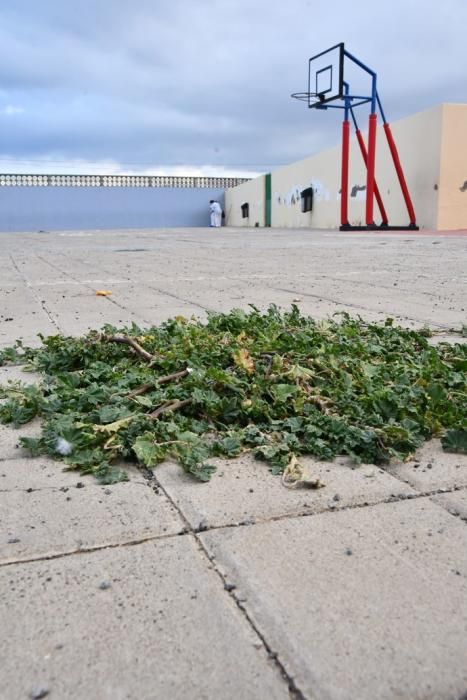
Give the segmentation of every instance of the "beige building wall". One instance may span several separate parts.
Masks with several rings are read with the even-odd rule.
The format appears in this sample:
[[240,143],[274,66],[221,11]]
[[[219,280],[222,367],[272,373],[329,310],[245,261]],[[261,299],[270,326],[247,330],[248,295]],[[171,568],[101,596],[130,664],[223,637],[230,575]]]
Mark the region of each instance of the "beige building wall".
[[[391,127],[414,208],[418,225],[422,228],[436,229],[438,222],[439,180],[443,105],[439,105],[396,122]],[[407,210],[384,132],[382,128],[378,130],[377,161],[376,166],[377,180],[388,215],[390,224],[398,225],[410,223]]]
[[[420,228],[467,228],[467,184],[463,191],[463,184],[467,179],[467,105],[440,105],[396,122],[391,126]],[[341,145],[279,169],[272,173],[272,227],[338,228],[340,224],[340,187]],[[408,225],[409,218],[381,122],[377,137],[376,178],[390,222],[394,225]],[[349,220],[352,225],[365,225],[366,171],[355,135],[352,133],[351,144],[349,184]],[[250,201],[250,212],[261,212],[264,222],[264,176],[227,191],[227,224],[237,226],[255,224],[241,219],[240,203]],[[301,213],[300,192],[311,186],[314,191],[313,211]],[[381,218],[375,201],[375,222],[380,224]]]
[[[265,226],[265,176],[263,175],[225,191],[225,201],[226,225],[236,227],[246,226],[247,227],[253,227],[257,225],[261,227]],[[242,213],[241,206],[244,202],[249,204],[249,218],[242,218]]]
[[438,226],[439,230],[453,230],[467,228],[467,104],[443,104],[443,120],[439,193]]

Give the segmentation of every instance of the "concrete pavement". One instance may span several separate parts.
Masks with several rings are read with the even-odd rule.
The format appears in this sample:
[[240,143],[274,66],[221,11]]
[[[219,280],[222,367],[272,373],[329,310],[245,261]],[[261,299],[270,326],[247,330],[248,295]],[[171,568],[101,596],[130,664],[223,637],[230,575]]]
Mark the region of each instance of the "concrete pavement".
[[[0,699],[26,698],[152,700],[161,698],[355,700],[459,700],[467,690],[467,458],[444,453],[436,441],[423,447],[412,462],[382,470],[372,464],[354,468],[343,458],[332,464],[308,460],[310,471],[326,484],[320,491],[287,491],[262,463],[244,457],[219,463],[219,470],[208,485],[193,482],[175,465],[166,463],[147,475],[133,469],[129,482],[106,488],[45,458],[28,459],[17,446],[18,434],[35,434],[37,424],[17,432],[0,425]],[[19,339],[37,344],[37,332],[78,334],[107,323],[148,325],[178,314],[203,316],[209,310],[297,303],[304,312],[320,318],[341,310],[376,321],[389,315],[408,327],[430,326],[439,330],[438,342],[466,321],[466,235],[420,233],[343,234],[329,231],[182,229],[178,230],[1,234],[0,239],[0,347]],[[0,383],[10,379],[38,380],[15,367],[0,369]],[[95,297],[96,288],[112,290],[111,297]]]

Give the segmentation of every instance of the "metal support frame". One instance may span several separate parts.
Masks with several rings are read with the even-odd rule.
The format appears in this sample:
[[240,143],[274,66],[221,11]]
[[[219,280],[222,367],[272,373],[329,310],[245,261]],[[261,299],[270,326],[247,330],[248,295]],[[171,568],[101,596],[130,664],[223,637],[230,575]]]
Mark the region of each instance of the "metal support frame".
[[408,188],[405,178],[395,142],[392,133],[390,125],[386,119],[380,99],[377,93],[377,100],[383,121],[383,127],[396,171],[401,189],[409,216],[410,224],[410,228],[417,228],[416,223],[416,216]]
[[[390,125],[387,121],[377,90],[377,74],[344,48],[344,44],[337,44],[335,48],[342,46],[341,82],[338,99],[343,99],[343,104],[332,104],[326,100],[316,104],[310,104],[310,96],[308,106],[323,110],[330,109],[344,109],[344,115],[342,126],[342,144],[340,230],[377,230],[381,229],[406,230],[418,230],[415,213]],[[378,116],[376,108],[379,108],[383,123],[383,127],[408,213],[410,222],[408,226],[390,226],[381,195],[377,185],[375,174]],[[365,226],[352,226],[348,219],[348,195],[350,144],[350,128],[349,115],[352,116],[360,149],[367,171],[365,213]],[[371,95],[351,95],[349,84],[342,79],[344,58],[354,63],[371,77]],[[368,123],[368,147],[366,148],[363,137],[359,129],[354,112],[355,108],[370,103],[370,111]],[[380,225],[374,223],[374,202],[376,198],[382,221]],[[293,96],[305,95],[308,93],[297,93]]]
[[[359,128],[353,108],[354,107],[350,107],[350,111],[355,128],[355,132],[365,166],[367,168],[368,159],[368,155],[362,133]],[[388,218],[380,192],[376,180],[374,182],[374,192],[382,220],[382,227],[388,226]]]

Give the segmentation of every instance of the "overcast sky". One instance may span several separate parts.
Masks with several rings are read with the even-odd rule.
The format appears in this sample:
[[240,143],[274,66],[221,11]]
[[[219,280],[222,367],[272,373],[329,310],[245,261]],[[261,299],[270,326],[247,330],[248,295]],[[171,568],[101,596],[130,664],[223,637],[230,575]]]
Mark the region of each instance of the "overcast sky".
[[390,122],[442,102],[467,102],[467,0],[391,0],[173,0],[2,0],[0,7],[0,172],[105,172],[234,173],[262,171],[296,160],[338,143],[341,113],[335,110],[319,113],[289,98],[290,92],[306,90],[308,57],[339,42],[378,72],[379,90]]

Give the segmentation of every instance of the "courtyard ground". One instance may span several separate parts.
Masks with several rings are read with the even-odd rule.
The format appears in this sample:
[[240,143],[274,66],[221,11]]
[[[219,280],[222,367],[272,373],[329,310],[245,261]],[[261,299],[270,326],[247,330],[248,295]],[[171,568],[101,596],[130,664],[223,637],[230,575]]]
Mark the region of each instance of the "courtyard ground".
[[[456,700],[467,697],[467,457],[443,452],[436,440],[426,445],[412,462],[381,468],[369,464],[354,469],[342,458],[331,464],[307,460],[310,470],[327,485],[318,491],[287,491],[265,465],[246,457],[223,462],[209,484],[193,483],[176,464],[161,464],[150,478],[134,469],[129,482],[105,487],[46,458],[29,458],[17,447],[19,434],[37,434],[37,423],[18,431],[0,425],[0,699],[45,698],[64,700],[238,699],[293,698],[311,700]],[[203,317],[210,310],[227,311],[235,307],[297,304],[303,312],[320,319],[340,310],[374,321],[390,317],[412,329],[427,325],[441,332],[433,342],[460,340],[450,332],[467,321],[467,231],[441,235],[433,232],[341,233],[329,231],[258,229],[143,230],[0,234],[0,349],[21,337],[26,344],[38,344],[37,333],[77,335],[107,323],[150,325],[176,315]],[[0,383],[10,379],[38,380],[17,367],[0,367]],[[97,289],[112,290],[112,296],[96,297]]]

